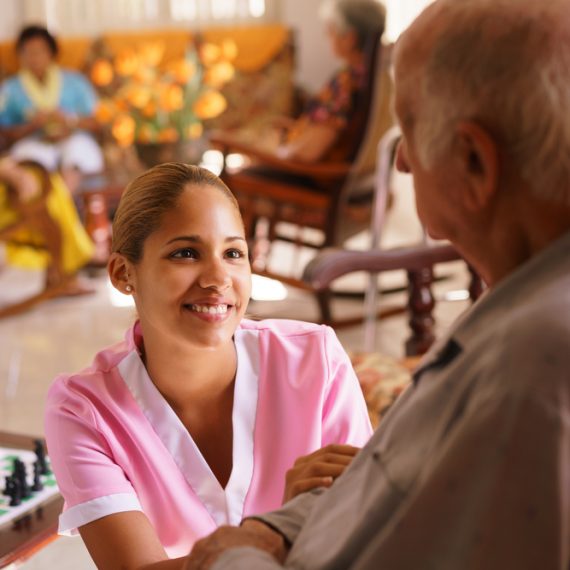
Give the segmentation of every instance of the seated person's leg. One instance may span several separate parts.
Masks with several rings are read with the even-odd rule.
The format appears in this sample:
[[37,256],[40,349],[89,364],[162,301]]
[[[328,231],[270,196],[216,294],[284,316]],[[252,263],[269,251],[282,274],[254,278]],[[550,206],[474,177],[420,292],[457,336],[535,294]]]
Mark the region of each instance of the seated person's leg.
[[95,250],[94,246],[78,216],[75,206],[62,178],[56,174],[51,174],[52,187],[47,200],[47,210],[51,218],[57,223],[62,235],[62,244],[61,255],[63,272],[67,275],[72,275],[92,259]]
[[74,194],[79,185],[82,175],[101,173],[104,169],[104,162],[102,150],[93,137],[87,133],[83,132],[75,132],[57,145],[60,156],[60,165],[61,173],[71,193]]
[[47,170],[51,172],[55,171],[58,166],[58,162],[59,154],[57,148],[52,144],[41,140],[36,137],[30,136],[22,139],[14,144],[10,150],[10,155],[15,161],[32,160],[39,163]]

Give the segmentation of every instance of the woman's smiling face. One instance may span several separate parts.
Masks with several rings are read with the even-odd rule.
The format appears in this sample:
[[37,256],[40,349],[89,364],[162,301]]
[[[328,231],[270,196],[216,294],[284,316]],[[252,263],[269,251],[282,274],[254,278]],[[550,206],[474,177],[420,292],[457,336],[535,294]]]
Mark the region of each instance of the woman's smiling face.
[[159,228],[144,241],[142,260],[130,268],[134,297],[144,334],[157,332],[162,337],[173,336],[180,340],[186,340],[199,347],[215,348],[230,341],[247,308],[251,290],[251,273],[242,219],[236,207],[222,191],[208,184],[187,184],[175,207],[163,215]]

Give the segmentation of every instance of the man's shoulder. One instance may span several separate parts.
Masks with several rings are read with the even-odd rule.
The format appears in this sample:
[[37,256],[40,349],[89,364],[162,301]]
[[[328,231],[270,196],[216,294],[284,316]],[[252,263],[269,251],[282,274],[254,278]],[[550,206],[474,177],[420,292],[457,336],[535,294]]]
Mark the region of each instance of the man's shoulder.
[[480,379],[495,385],[496,389],[503,389],[520,395],[551,390],[553,386],[567,383],[570,378],[570,278],[566,278],[566,288],[558,286],[565,280],[560,280],[551,287],[546,286],[536,291],[525,299],[512,304],[507,310],[497,314],[497,319],[489,325],[486,338],[482,334],[476,347],[472,347],[471,356],[475,360],[471,363],[478,371]]
[[513,338],[524,337],[535,335],[537,343],[546,342],[555,342],[563,339],[568,343],[570,338],[563,333],[570,334],[570,271],[561,271],[557,274],[553,274],[531,290],[527,291],[513,299],[506,323]]

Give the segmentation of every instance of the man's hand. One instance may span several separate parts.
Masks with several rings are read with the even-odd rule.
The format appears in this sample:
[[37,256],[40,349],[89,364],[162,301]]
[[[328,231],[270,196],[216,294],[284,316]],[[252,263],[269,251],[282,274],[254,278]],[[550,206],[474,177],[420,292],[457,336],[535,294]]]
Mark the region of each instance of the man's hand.
[[246,546],[259,549],[272,555],[279,563],[283,563],[288,553],[288,549],[282,536],[263,523],[255,520],[246,520],[241,527],[222,526],[207,537],[197,542],[194,546],[182,570],[208,570],[227,549]]
[[297,495],[317,487],[330,487],[333,482],[345,469],[360,449],[349,445],[331,444],[305,456],[299,457],[292,468],[287,471],[283,504]]

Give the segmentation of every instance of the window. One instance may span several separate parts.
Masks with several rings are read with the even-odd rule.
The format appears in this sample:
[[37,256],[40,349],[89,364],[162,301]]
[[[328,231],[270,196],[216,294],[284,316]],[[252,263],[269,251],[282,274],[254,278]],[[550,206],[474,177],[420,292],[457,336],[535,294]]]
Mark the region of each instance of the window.
[[[278,12],[278,5],[281,0],[96,0],[23,0],[21,12],[23,22],[44,21],[49,29],[58,35],[98,35],[106,31],[184,26],[191,28],[220,23],[241,23],[274,20]],[[16,3],[21,0],[11,0]]]
[[257,18],[263,18],[266,14],[266,0],[170,0],[170,15],[173,20],[198,21],[250,20]]

